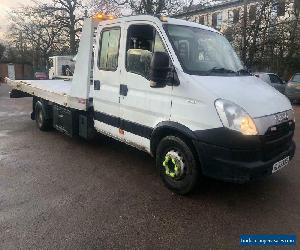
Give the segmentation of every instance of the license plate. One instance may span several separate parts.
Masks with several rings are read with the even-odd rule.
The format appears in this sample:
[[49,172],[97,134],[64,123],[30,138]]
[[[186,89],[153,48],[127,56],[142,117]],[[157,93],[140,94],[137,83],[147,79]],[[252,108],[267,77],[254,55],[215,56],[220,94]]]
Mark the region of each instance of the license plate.
[[277,162],[273,165],[272,173],[274,173],[286,166],[288,165],[289,161],[289,156]]

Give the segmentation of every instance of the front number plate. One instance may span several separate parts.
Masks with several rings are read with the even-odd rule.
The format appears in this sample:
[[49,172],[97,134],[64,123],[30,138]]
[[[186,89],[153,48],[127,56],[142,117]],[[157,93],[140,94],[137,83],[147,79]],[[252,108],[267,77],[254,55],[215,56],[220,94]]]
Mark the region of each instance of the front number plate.
[[285,158],[284,159],[277,162],[273,165],[272,173],[274,173],[286,166],[288,165],[289,161],[289,156]]

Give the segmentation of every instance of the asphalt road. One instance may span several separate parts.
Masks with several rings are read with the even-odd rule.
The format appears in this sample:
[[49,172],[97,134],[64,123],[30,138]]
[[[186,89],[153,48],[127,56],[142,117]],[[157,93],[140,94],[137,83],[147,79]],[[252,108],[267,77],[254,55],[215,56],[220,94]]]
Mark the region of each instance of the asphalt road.
[[[108,138],[100,137],[94,142],[89,142],[79,139],[72,139],[56,131],[42,132],[37,129],[34,122],[30,120],[31,98],[9,99],[7,86],[1,84],[0,89],[0,249],[239,249],[239,234],[298,234],[298,241],[300,233],[300,149],[297,149],[296,156],[289,166],[272,176],[261,181],[242,185],[230,184],[206,179],[192,195],[185,197],[174,195],[162,185],[155,168],[154,160],[146,154]],[[300,145],[300,129],[296,128],[295,141]],[[297,120],[300,120],[300,105],[295,107]]]

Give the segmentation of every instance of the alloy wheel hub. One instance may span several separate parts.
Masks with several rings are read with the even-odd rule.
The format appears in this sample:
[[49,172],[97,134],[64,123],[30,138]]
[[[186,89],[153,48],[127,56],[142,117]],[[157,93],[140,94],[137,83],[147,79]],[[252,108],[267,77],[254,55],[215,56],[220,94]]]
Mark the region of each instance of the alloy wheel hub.
[[183,158],[175,151],[173,150],[167,153],[163,162],[163,165],[165,169],[165,174],[170,177],[174,179],[177,179],[181,177],[184,173],[184,165]]

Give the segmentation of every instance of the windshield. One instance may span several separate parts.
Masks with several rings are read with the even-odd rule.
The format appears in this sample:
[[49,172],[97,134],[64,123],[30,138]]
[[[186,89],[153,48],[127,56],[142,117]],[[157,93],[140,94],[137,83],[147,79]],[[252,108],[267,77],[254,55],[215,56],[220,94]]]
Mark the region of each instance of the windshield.
[[300,74],[296,74],[292,79],[292,82],[300,83]]
[[250,73],[246,71],[243,66],[237,55],[230,44],[225,37],[215,32],[193,27],[174,25],[169,24],[165,26],[166,31],[182,66],[185,71],[190,74],[205,75],[246,75]]

